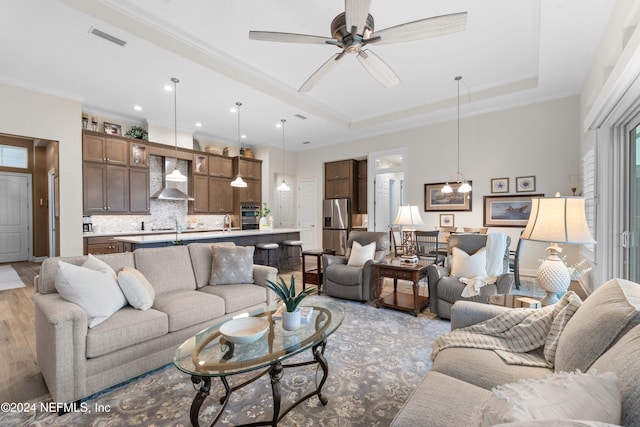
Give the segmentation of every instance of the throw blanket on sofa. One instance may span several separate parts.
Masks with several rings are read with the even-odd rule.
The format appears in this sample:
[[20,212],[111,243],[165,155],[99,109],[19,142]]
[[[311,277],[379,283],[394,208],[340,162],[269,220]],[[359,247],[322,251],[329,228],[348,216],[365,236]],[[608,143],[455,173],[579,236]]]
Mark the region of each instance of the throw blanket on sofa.
[[581,299],[573,292],[569,290],[558,303],[538,309],[515,309],[509,310],[483,322],[463,328],[453,330],[434,341],[431,357],[433,360],[440,350],[451,347],[465,347],[494,350],[507,364],[511,364],[531,366],[553,367],[558,340],[566,324],[582,303]]
[[459,278],[461,282],[467,285],[463,290],[461,296],[467,298],[479,295],[482,287],[488,284],[495,283],[499,275],[504,273],[503,259],[506,249],[507,235],[503,233],[489,233],[487,236],[486,251],[487,257],[485,269],[486,273],[485,277],[465,278]]

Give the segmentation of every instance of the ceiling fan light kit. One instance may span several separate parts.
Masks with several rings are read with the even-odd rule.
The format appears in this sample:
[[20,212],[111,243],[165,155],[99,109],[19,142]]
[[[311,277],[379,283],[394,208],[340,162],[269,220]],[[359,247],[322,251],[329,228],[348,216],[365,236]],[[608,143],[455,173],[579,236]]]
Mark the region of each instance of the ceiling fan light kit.
[[336,16],[331,23],[330,29],[333,38],[311,35],[280,32],[258,31],[249,31],[249,39],[256,40],[278,42],[316,44],[326,44],[336,46],[343,51],[334,55],[317,69],[303,84],[298,90],[302,92],[310,91],[319,81],[333,70],[339,61],[347,54],[355,54],[362,65],[369,74],[385,87],[390,88],[399,84],[400,79],[389,65],[369,49],[363,49],[369,44],[387,44],[419,40],[445,35],[466,30],[467,12],[462,12],[432,17],[402,24],[375,32],[375,24],[373,16],[369,13],[372,0],[345,0],[345,11]]

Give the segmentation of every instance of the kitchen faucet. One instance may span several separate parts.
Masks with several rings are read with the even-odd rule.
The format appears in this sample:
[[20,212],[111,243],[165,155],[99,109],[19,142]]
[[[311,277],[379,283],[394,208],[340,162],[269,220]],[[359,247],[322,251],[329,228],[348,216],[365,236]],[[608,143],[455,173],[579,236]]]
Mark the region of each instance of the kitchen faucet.
[[227,231],[226,229],[228,224],[228,231],[231,232],[231,218],[229,214],[225,214],[223,218],[223,232]]

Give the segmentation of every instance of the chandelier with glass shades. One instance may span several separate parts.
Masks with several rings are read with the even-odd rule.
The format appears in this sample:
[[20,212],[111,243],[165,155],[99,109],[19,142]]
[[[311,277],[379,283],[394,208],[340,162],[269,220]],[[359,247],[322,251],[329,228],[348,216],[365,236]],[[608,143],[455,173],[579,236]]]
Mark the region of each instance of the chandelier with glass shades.
[[[460,170],[459,163],[460,165],[460,81],[462,78],[462,76],[456,76],[455,79],[457,82],[457,171],[455,177],[452,181],[461,184],[457,190],[458,193],[466,193],[471,192],[472,188],[468,181],[464,177]],[[452,193],[453,189],[447,181],[441,190],[442,193]]]

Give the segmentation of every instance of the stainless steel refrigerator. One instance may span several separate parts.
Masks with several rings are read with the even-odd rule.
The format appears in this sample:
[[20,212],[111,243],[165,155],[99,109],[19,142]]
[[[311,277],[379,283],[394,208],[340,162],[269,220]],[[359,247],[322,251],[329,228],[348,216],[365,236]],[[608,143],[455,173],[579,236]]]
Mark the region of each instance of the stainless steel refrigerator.
[[344,255],[345,251],[348,234],[351,228],[351,201],[347,198],[341,199],[332,199],[324,200],[323,205],[323,249],[334,249],[337,255]]

